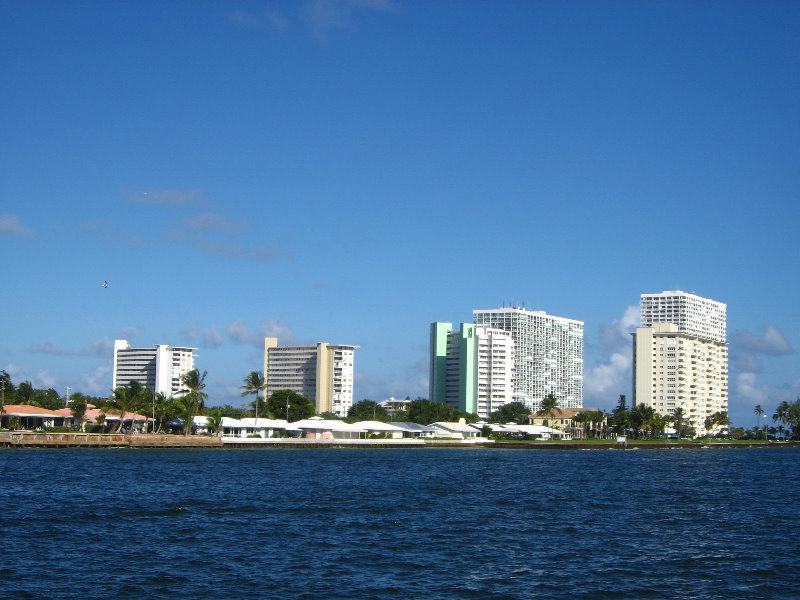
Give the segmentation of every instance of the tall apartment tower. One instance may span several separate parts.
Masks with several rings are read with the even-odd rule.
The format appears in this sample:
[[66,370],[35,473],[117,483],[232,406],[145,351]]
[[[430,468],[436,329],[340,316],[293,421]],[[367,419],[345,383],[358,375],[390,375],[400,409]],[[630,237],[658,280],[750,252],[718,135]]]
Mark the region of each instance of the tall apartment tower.
[[182,377],[194,368],[194,348],[157,345],[151,348],[132,348],[127,340],[115,340],[112,383],[112,390],[135,381],[150,390],[170,397],[188,391],[182,383]]
[[634,376],[634,403],[653,407],[660,415],[671,415],[679,408],[683,409],[684,416],[698,435],[706,434],[705,419],[716,412],[728,410],[727,379],[726,304],[680,291],[665,291],[659,294],[641,294],[642,326],[633,334]]
[[509,332],[462,323],[459,329],[453,330],[452,323],[436,322],[431,325],[431,350],[429,390],[431,400],[446,403],[460,411],[477,414],[480,418],[487,418],[502,405],[513,401],[513,381],[514,345]]
[[583,322],[565,318],[548,315],[543,311],[530,311],[520,307],[506,307],[490,310],[473,310],[475,326],[499,329],[510,333],[515,348],[513,400],[524,403],[533,411],[540,410],[542,400],[551,393],[558,399],[560,408],[581,408],[583,403]]
[[331,412],[341,417],[346,416],[353,402],[354,351],[358,346],[321,343],[311,346],[278,346],[278,338],[266,337],[265,342],[264,370],[267,396],[279,390],[291,390],[314,402],[317,414]]

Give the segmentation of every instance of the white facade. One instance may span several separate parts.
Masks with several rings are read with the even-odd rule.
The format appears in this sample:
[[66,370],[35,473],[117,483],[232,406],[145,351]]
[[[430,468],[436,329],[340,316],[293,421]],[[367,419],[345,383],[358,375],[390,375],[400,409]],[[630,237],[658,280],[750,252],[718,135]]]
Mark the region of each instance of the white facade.
[[677,290],[679,291],[665,291],[655,294],[641,294],[641,323],[642,327],[648,327],[656,323],[673,323],[678,325],[679,331],[702,338],[724,343],[726,339],[726,304]]
[[265,366],[264,370],[267,396],[279,390],[291,390],[314,402],[317,413],[331,412],[341,417],[345,417],[353,403],[354,369],[354,351],[358,346],[318,343],[313,346],[277,346],[277,338],[265,338]]
[[506,307],[492,310],[473,310],[476,326],[500,329],[510,333],[515,347],[514,372],[514,401],[523,402],[533,411],[539,411],[543,398],[552,393],[559,401],[559,406],[566,408],[578,408],[582,406],[583,383],[583,322],[565,318],[548,315],[543,311],[531,311],[517,307]]
[[187,391],[182,382],[182,377],[194,368],[194,348],[157,345],[151,348],[132,348],[127,340],[115,340],[112,382],[112,389],[124,386],[135,380],[145,388],[168,397]]
[[717,412],[728,410],[727,386],[727,347],[726,343],[680,332],[678,325],[671,323],[657,323],[650,327],[638,327],[634,336],[634,403],[649,405],[660,415],[672,415],[677,408],[682,408],[687,423],[694,427],[698,437],[706,434],[705,419]]
[[514,365],[514,343],[510,332],[492,328],[476,327],[477,358],[477,384],[476,395],[478,416],[482,418],[488,418],[491,413],[497,410],[503,405],[513,401]]

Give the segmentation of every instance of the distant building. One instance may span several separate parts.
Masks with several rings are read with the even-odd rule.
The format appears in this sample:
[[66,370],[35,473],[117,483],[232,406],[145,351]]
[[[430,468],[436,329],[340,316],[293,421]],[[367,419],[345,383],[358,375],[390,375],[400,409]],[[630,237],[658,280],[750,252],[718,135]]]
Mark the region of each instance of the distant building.
[[359,346],[321,343],[311,346],[278,346],[278,338],[266,337],[265,344],[264,373],[266,381],[267,397],[278,390],[291,390],[305,397],[315,403],[316,413],[330,412],[342,417],[346,416],[353,403],[354,350]]
[[194,348],[159,345],[149,348],[132,348],[127,340],[115,340],[113,365],[112,390],[135,381],[150,390],[168,397],[187,391],[182,382],[182,376],[194,369]]
[[510,332],[463,323],[459,330],[453,330],[451,323],[438,322],[431,325],[431,345],[429,391],[431,400],[446,403],[460,411],[477,414],[480,418],[488,418],[491,413],[513,400],[514,345]]
[[409,404],[413,401],[409,398],[401,399],[396,399],[391,397],[387,400],[382,401],[378,404],[385,409],[390,417],[393,417],[401,411],[407,411]]
[[540,409],[542,400],[550,394],[554,395],[562,408],[580,408],[583,402],[583,322],[571,319],[549,315],[542,311],[532,311],[517,307],[505,307],[491,310],[473,310],[475,326],[502,330],[510,333],[515,348],[513,400],[524,403],[533,413]]
[[727,381],[726,304],[679,291],[666,291],[659,294],[641,294],[642,325],[633,335],[634,403],[650,406],[661,415],[673,415],[678,408],[682,408],[687,422],[694,427],[697,435],[705,435],[705,418],[728,409]]

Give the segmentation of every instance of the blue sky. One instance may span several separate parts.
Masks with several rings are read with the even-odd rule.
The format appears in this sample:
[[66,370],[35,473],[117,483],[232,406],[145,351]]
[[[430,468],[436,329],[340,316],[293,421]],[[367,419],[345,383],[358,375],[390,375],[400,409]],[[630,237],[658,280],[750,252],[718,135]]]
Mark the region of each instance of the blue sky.
[[800,196],[800,4],[791,2],[394,2],[378,0],[263,2],[10,2],[0,4],[0,246],[2,261],[0,364],[15,380],[102,396],[110,391],[112,340],[196,346],[198,368],[206,371],[211,404],[239,404],[243,378],[263,365],[263,336],[278,335],[282,344],[323,341],[357,345],[355,399],[427,396],[428,329],[431,321],[471,321],[473,309],[516,304],[585,322],[585,405],[611,410],[619,394],[631,394],[630,331],[637,325],[639,294],[679,289],[727,303],[730,350],[730,413],[737,425],[752,426],[757,402],[771,413],[780,401],[800,397],[800,286],[798,282]]

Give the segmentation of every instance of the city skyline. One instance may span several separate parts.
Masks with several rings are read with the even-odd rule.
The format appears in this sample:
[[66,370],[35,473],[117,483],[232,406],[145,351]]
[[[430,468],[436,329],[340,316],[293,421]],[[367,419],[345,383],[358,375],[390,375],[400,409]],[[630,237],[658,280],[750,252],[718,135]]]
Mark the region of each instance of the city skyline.
[[584,322],[584,405],[611,411],[621,393],[632,398],[631,335],[638,323],[640,294],[680,289],[727,304],[729,412],[736,426],[753,427],[756,403],[771,415],[778,403],[800,397],[798,278],[800,198],[797,44],[800,8],[796,3],[676,4],[534,3],[254,2],[242,7],[207,4],[36,5],[13,1],[0,4],[2,68],[0,72],[0,252],[4,259],[0,366],[14,381],[101,396],[110,393],[114,339],[128,339],[135,348],[164,344],[197,348],[195,366],[208,372],[209,403],[241,405],[240,386],[249,372],[262,369],[264,336],[297,346],[328,340],[360,346],[355,363],[354,399],[428,396],[428,327],[434,321],[470,322],[474,307],[517,304]]

